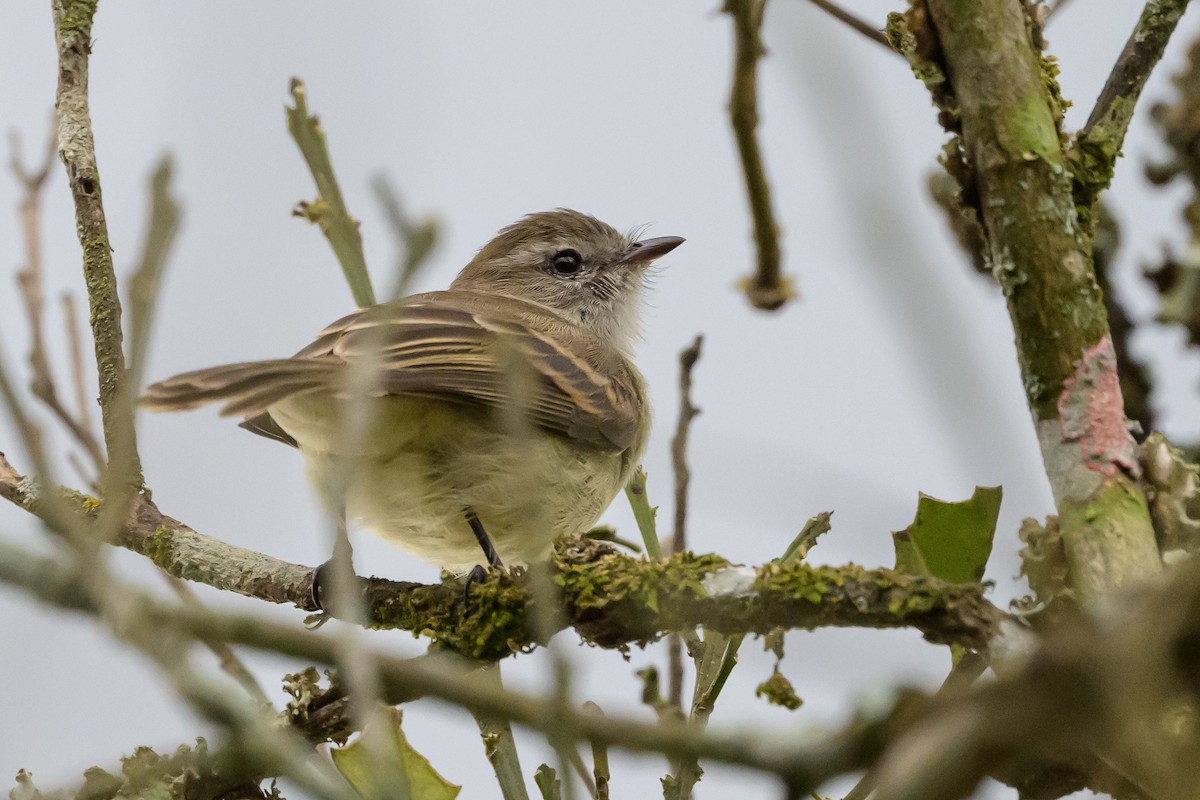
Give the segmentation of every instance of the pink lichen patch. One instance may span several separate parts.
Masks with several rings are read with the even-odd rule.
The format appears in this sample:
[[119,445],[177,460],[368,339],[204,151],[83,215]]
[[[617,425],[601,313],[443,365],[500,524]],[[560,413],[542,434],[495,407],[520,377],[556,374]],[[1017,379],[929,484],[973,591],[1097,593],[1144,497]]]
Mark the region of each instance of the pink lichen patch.
[[1066,380],[1059,398],[1058,407],[1064,441],[1080,441],[1085,466],[1109,477],[1115,476],[1120,468],[1134,475],[1139,474],[1134,441],[1127,428],[1114,348],[1110,337],[1105,336],[1094,346],[1085,350],[1072,377]]

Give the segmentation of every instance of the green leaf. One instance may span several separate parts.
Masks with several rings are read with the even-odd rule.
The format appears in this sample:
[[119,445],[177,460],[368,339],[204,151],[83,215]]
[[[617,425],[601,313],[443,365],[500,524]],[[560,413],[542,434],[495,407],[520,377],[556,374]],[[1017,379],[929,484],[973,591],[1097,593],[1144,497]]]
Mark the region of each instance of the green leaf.
[[462,788],[449,782],[436,771],[425,757],[411,747],[401,729],[402,716],[398,710],[392,709],[388,723],[389,729],[383,733],[387,738],[382,748],[373,753],[364,742],[365,737],[378,737],[378,730],[368,728],[353,744],[330,751],[334,764],[361,795],[370,796],[379,776],[371,770],[379,766],[377,753],[381,752],[386,762],[383,766],[392,772],[407,776],[410,797],[421,800],[455,800]]
[[1001,487],[977,487],[971,499],[960,502],[945,502],[921,493],[914,522],[905,530],[893,533],[897,570],[911,575],[927,575],[956,583],[976,583],[981,581],[992,546],[1002,494]]

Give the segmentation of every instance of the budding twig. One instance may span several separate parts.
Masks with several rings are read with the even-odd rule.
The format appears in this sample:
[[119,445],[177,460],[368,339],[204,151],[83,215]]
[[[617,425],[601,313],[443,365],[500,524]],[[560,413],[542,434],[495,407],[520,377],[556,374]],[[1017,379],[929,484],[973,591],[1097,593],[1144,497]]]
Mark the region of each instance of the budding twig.
[[352,292],[356,304],[363,308],[376,303],[365,260],[358,220],[349,215],[334,173],[324,133],[316,116],[310,116],[307,107],[304,82],[294,77],[289,86],[295,106],[286,109],[288,129],[300,150],[316,183],[318,194],[317,201],[299,203],[293,213],[318,225],[335,252]]

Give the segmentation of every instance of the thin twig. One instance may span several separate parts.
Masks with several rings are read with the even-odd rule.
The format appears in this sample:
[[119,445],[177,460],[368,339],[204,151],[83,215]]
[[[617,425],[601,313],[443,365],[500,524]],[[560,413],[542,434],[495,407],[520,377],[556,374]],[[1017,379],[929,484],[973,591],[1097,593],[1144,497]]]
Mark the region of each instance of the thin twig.
[[138,386],[147,354],[154,312],[156,308],[161,280],[169,252],[177,234],[181,218],[180,205],[170,194],[171,162],[169,156],[162,156],[151,177],[148,221],[141,259],[130,280],[129,291],[131,330],[129,375],[133,386]]
[[672,459],[675,478],[675,513],[671,554],[686,551],[686,521],[688,506],[688,490],[691,476],[687,461],[688,436],[691,423],[701,410],[692,404],[691,395],[693,369],[700,357],[703,340],[702,335],[697,335],[691,345],[680,353],[680,404],[677,425],[671,444]]
[[316,116],[308,115],[304,83],[297,78],[293,78],[289,87],[295,106],[286,109],[288,129],[300,150],[317,185],[318,199],[312,202],[301,202],[292,213],[318,225],[330,243],[340,263],[356,303],[361,307],[375,305],[376,301],[367,270],[358,220],[349,215],[334,173],[324,133]]
[[662,549],[656,528],[656,518],[657,508],[650,506],[647,493],[647,475],[639,464],[629,479],[625,488],[625,493],[641,535],[647,558],[651,561],[662,560]]
[[1066,6],[1070,5],[1071,0],[1053,0],[1052,4],[1047,9],[1045,13],[1045,19],[1043,24],[1047,22],[1062,11]]
[[57,134],[52,126],[44,161],[33,173],[25,169],[20,156],[20,140],[14,132],[11,138],[11,167],[23,189],[20,212],[26,257],[25,268],[17,273],[17,278],[30,328],[30,349],[28,359],[32,373],[30,386],[32,394],[60,420],[90,459],[97,478],[104,471],[105,461],[101,446],[92,433],[86,416],[75,417],[60,401],[52,369],[47,358],[44,340],[43,312],[44,308],[43,265],[40,226],[42,195],[56,154]]
[[390,224],[398,246],[396,277],[390,296],[394,299],[405,296],[420,269],[428,260],[438,242],[439,230],[437,221],[431,217],[416,221],[406,212],[397,192],[391,182],[383,175],[379,175],[372,182],[372,187]]
[[882,29],[875,26],[863,19],[844,9],[830,0],[808,0],[812,4],[871,40],[886,47],[889,51],[894,52]]
[[782,276],[778,229],[771,203],[769,186],[756,133],[758,121],[757,99],[757,63],[765,51],[760,36],[765,0],[726,0],[723,10],[732,17],[734,30],[734,74],[729,105],[731,121],[740,158],[754,224],[754,236],[757,248],[757,271],[744,282],[747,295],[754,307],[767,310],[777,309],[795,295],[789,280]]
[[[92,402],[88,394],[85,372],[82,337],[79,327],[78,310],[74,296],[69,292],[64,292],[61,297],[65,331],[70,353],[72,381],[80,426],[90,433],[92,429],[91,408]],[[98,443],[95,449],[99,455]]]
[[[671,443],[671,448],[675,482],[675,510],[673,535],[670,551],[671,555],[686,551],[686,522],[688,507],[688,491],[690,480],[690,470],[687,463],[688,436],[691,422],[701,411],[691,402],[692,371],[701,354],[703,336],[697,335],[692,344],[679,355],[680,371],[680,407],[676,430]],[[674,707],[682,709],[682,689],[684,677],[683,652],[683,643],[679,633],[672,633],[668,638],[668,700]]]
[[[602,742],[592,742],[593,772],[595,783],[595,800],[609,800],[609,782],[611,778],[607,745]],[[605,716],[602,709],[594,702],[588,701],[583,704],[583,711],[601,717]]]
[[[101,192],[88,101],[88,67],[91,48],[91,29],[97,3],[86,0],[52,0],[59,61],[56,106],[58,113],[58,150],[66,171],[76,211],[77,230],[83,253],[83,270],[89,300],[99,382],[99,398],[106,451],[113,480],[127,481],[132,489],[141,488],[142,478],[133,419],[132,393],[125,367],[121,321],[121,308]],[[123,459],[120,470],[111,469],[116,458]]]
[[1077,147],[1095,152],[1110,164],[1107,174],[1111,178],[1111,164],[1119,154],[1138,99],[1152,70],[1159,60],[1187,5],[1188,0],[1149,0],[1116,62],[1083,128],[1077,136]]
[[[507,718],[499,718],[471,709],[478,726],[485,748],[485,754],[493,769],[504,800],[530,800],[516,747],[511,724]],[[499,692],[504,689],[499,664],[479,670],[475,678]]]
[[[252,673],[230,646],[223,642],[209,639],[202,642],[218,660],[220,668],[229,675],[246,691],[248,695],[265,709],[273,710],[273,704]],[[181,580],[166,573],[162,573],[167,583],[183,603],[198,611],[204,607],[191,588]]]

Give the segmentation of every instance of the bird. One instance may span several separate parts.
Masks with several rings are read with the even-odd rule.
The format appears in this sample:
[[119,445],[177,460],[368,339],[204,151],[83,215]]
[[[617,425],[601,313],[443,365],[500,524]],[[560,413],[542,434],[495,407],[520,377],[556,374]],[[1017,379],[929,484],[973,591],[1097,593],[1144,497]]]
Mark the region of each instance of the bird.
[[[218,402],[223,416],[242,416],[241,428],[299,449],[310,481],[322,492],[338,485],[345,518],[457,576],[484,568],[523,566],[547,558],[555,538],[589,530],[625,485],[645,449],[651,418],[645,381],[633,360],[649,266],[685,241],[677,235],[640,239],[579,211],[558,209],[528,215],[501,230],[475,254],[447,288],[355,310],[322,330],[313,342],[291,357],[232,364],[183,373],[149,386],[140,402],[151,411],[179,411]],[[353,407],[363,412],[363,431],[347,436],[346,418]]]

